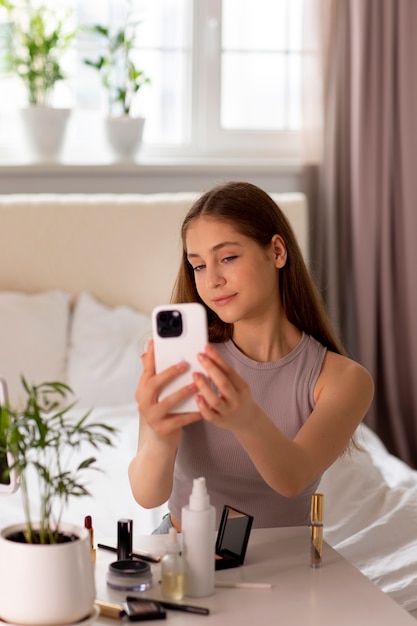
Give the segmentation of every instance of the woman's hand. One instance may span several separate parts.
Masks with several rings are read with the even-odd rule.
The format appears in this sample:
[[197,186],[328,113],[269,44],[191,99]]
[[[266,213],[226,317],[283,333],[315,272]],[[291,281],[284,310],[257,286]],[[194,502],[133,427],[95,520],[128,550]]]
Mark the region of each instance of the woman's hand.
[[245,380],[224,360],[213,346],[208,344],[204,352],[198,355],[199,360],[207,373],[207,377],[200,373],[194,373],[193,378],[198,390],[197,401],[201,414],[204,419],[230,431],[237,431],[250,426],[259,409],[252,398],[249,386]]
[[135,396],[137,401],[140,415],[158,438],[170,438],[176,446],[180,443],[181,427],[201,419],[201,413],[169,413],[180,402],[196,393],[197,389],[195,383],[185,386],[161,400],[157,400],[164,386],[185,371],[188,367],[185,362],[180,362],[158,374],[155,371],[154,347],[153,340],[149,340],[147,351],[142,356],[143,371],[139,381]]
[[[182,427],[202,418],[199,412],[177,414],[170,412],[178,403],[196,393],[196,386],[191,384],[182,388],[159,401],[160,394],[165,385],[184,372],[188,366],[183,361],[156,375],[155,369],[154,346],[151,339],[146,352],[142,355],[143,371],[139,381],[135,396],[138,404],[140,419],[138,446],[137,453],[129,465],[129,478],[133,494],[138,503],[145,508],[152,508],[160,505],[167,501],[172,491],[174,465],[179,444],[181,439]],[[145,475],[147,480],[142,480]]]

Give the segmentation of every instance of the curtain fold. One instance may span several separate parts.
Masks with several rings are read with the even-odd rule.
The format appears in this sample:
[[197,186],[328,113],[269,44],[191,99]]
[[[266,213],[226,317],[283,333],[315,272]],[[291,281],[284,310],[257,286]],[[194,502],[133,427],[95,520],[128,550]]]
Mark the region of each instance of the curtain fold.
[[332,318],[340,328],[342,337],[350,353],[370,370],[376,383],[375,399],[367,418],[368,423],[381,437],[389,450],[417,468],[417,127],[417,0],[306,0],[320,15],[322,22],[321,40],[322,44],[323,107],[322,152],[318,167],[319,185],[316,230],[326,235],[312,242],[316,269]]

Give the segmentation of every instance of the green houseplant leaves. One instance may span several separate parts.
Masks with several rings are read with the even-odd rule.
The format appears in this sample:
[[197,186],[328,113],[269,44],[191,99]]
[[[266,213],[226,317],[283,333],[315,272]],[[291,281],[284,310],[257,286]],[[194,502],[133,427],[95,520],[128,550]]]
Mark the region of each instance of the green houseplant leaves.
[[119,106],[123,115],[130,115],[134,97],[144,85],[150,83],[150,78],[145,75],[144,71],[138,68],[132,58],[132,54],[136,38],[137,23],[130,22],[128,16],[123,28],[114,30],[110,28],[97,24],[88,29],[91,33],[95,34],[103,45],[101,53],[96,60],[85,59],[84,63],[99,72],[103,86],[107,89],[109,97],[109,108],[111,113],[114,106]]
[[0,0],[0,7],[4,7],[8,12],[11,21],[6,36],[7,58],[9,70],[16,72],[25,84],[27,90],[29,103],[33,105],[49,106],[52,91],[56,83],[66,78],[62,65],[63,57],[76,33],[76,29],[70,29],[68,25],[70,15],[69,11],[56,10],[52,11],[41,4],[37,6],[29,0]]
[[[22,381],[26,394],[25,405],[20,409],[15,409],[6,404],[0,407],[0,455],[4,456],[7,450],[11,453],[13,459],[9,468],[2,471],[15,470],[19,477],[25,520],[24,540],[28,543],[57,543],[61,541],[60,524],[64,508],[70,498],[90,495],[82,478],[87,470],[96,469],[96,457],[88,456],[82,461],[71,466],[71,456],[74,451],[84,450],[85,445],[97,449],[102,445],[112,445],[113,428],[105,424],[95,422],[90,419],[90,412],[85,413],[80,418],[71,413],[76,402],[67,403],[67,397],[73,393],[70,387],[60,382],[47,382],[31,386],[22,376]],[[39,495],[39,509],[34,519],[29,504],[28,492],[29,488],[28,476],[31,471],[36,475]]]

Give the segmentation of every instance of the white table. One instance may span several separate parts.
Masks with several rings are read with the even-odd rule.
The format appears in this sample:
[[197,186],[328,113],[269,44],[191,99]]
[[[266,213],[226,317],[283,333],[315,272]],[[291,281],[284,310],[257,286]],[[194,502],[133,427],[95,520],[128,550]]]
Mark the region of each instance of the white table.
[[[240,589],[216,588],[214,595],[206,598],[184,598],[183,603],[208,607],[211,611],[209,617],[167,610],[167,620],[172,624],[187,626],[320,626],[416,626],[416,620],[332,548],[324,543],[323,566],[319,569],[311,568],[309,562],[309,530],[305,527],[252,530],[244,567],[216,572],[216,581],[224,580],[250,582],[272,583],[272,589]],[[110,553],[98,550],[96,567],[97,599],[119,603],[126,597],[126,592],[114,591],[107,587],[105,578],[108,565],[114,558]],[[146,551],[158,555],[163,554],[166,536],[135,537],[134,549]],[[152,589],[137,595],[160,599],[160,565],[152,565],[154,583]],[[106,625],[121,623],[110,618],[98,617],[96,624]]]

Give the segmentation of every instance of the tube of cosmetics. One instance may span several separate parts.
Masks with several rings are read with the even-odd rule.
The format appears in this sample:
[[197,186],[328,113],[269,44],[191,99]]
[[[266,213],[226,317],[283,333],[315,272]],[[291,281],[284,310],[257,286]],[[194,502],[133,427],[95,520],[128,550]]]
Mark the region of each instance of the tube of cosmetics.
[[133,519],[119,519],[117,526],[117,560],[126,560],[132,558],[133,526]]
[[310,565],[314,568],[318,568],[322,566],[323,540],[323,521],[324,499],[323,494],[314,493],[316,494],[312,494],[311,502],[310,529]]

